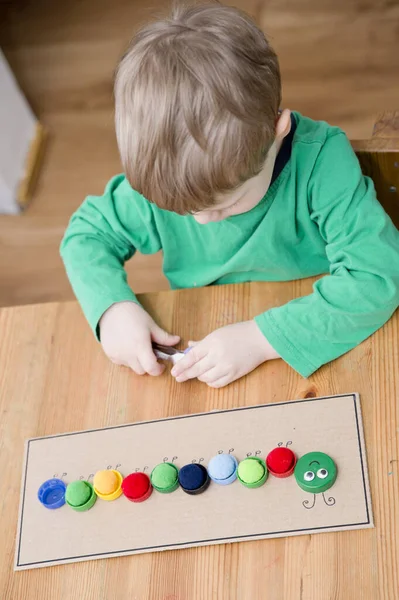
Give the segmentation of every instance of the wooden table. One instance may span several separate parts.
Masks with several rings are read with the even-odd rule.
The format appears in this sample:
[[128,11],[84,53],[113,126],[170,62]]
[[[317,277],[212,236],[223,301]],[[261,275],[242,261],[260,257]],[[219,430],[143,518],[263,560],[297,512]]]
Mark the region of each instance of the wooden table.
[[[213,390],[196,381],[178,385],[167,373],[160,378],[138,377],[128,370],[109,363],[96,343],[75,302],[3,309],[0,314],[0,395],[1,422],[0,443],[1,476],[0,483],[0,599],[5,600],[113,600],[117,599],[158,600],[322,600],[329,599],[396,600],[399,596],[399,456],[398,448],[399,346],[399,317],[398,312],[384,328],[346,356],[323,368],[308,380],[304,380],[281,360],[266,364],[244,379],[221,390]],[[291,538],[230,544],[94,561],[14,573],[13,560],[24,439],[29,437],[231,407],[353,391],[360,391],[376,528],[368,530],[300,536]],[[184,339],[198,339],[217,327],[249,318],[270,307],[310,292],[312,281],[210,287],[205,289],[158,293],[141,297],[143,304],[166,329],[181,334]]]

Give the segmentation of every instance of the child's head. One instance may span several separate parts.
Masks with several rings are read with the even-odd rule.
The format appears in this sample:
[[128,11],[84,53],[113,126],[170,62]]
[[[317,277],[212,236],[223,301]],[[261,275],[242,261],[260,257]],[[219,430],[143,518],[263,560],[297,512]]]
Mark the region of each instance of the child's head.
[[[276,131],[281,95],[281,85],[278,59],[262,32],[247,15],[236,9],[216,4],[176,9],[171,18],[152,23],[138,32],[118,68],[115,86],[117,139],[124,168],[131,186],[161,208],[181,214],[193,213],[201,223],[248,211],[248,200],[256,186],[262,191],[257,201],[266,193],[264,188],[274,163]],[[245,203],[234,212],[239,202]]]

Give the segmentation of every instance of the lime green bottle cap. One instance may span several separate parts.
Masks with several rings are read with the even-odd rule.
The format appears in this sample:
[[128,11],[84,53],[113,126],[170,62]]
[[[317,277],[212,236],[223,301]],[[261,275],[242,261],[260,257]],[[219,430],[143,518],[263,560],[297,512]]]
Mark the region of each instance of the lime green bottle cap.
[[237,476],[240,482],[245,486],[249,488],[256,488],[262,486],[266,481],[268,476],[268,472],[265,461],[257,457],[248,457],[239,463],[237,471]]
[[79,480],[70,483],[67,487],[65,497],[66,502],[73,510],[80,511],[85,511],[90,509],[96,501],[97,497],[92,486],[89,482],[83,480]]
[[179,485],[178,476],[178,471],[177,467],[173,464],[168,462],[158,464],[152,471],[150,477],[152,485],[154,489],[161,493],[168,493],[172,492],[177,489]]

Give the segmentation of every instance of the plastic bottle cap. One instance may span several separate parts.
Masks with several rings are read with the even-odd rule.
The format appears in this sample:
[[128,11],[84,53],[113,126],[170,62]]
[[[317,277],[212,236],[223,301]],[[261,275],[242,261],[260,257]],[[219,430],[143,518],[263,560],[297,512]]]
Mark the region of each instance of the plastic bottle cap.
[[152,486],[149,477],[144,473],[140,472],[136,472],[129,475],[123,480],[122,485],[122,489],[123,493],[130,501],[135,502],[142,502],[149,498],[152,492]]
[[122,488],[121,488],[123,477],[119,471],[113,470],[100,470],[95,475],[93,481],[94,490],[98,497],[107,501],[111,501],[117,499],[122,493]]
[[203,465],[195,463],[189,463],[181,468],[179,472],[179,482],[184,492],[185,492],[191,495],[196,495],[205,491],[209,485],[210,481],[207,470]]
[[208,468],[208,473],[211,480],[220,485],[228,485],[235,481],[237,477],[238,460],[232,455],[228,454],[218,454],[209,461]]
[[97,497],[92,485],[88,482],[83,480],[79,480],[70,483],[67,487],[65,496],[66,502],[71,508],[77,511],[85,511],[90,509],[96,501]]
[[56,509],[62,507],[65,503],[66,484],[62,480],[55,478],[45,481],[40,487],[38,491],[38,498],[42,505],[49,509]]
[[268,476],[268,472],[265,461],[257,457],[248,457],[239,463],[237,471],[237,475],[240,482],[245,486],[249,488],[256,488],[262,486],[266,481]]
[[337,469],[336,465],[331,457],[321,452],[310,452],[301,457],[298,461],[295,467],[294,473],[297,483],[304,491],[315,494],[324,492],[330,488],[335,482],[337,475]]
[[178,476],[178,469],[173,463],[165,462],[157,465],[152,471],[150,477],[151,483],[155,490],[162,493],[168,493],[172,492],[177,489],[179,485]]
[[268,455],[266,459],[266,465],[270,473],[276,477],[283,478],[290,476],[294,471],[296,460],[296,456],[292,450],[286,447],[275,447]]

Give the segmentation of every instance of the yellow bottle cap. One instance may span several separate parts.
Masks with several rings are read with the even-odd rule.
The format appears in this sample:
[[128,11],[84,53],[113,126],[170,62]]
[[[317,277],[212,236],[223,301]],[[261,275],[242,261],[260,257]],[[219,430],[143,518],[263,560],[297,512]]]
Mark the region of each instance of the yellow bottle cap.
[[108,501],[112,501],[118,498],[122,493],[122,486],[123,477],[120,472],[113,470],[101,470],[95,474],[93,482],[95,492],[99,498]]

